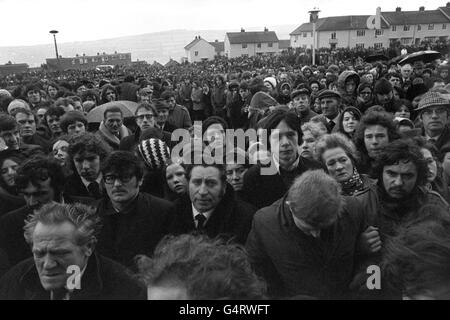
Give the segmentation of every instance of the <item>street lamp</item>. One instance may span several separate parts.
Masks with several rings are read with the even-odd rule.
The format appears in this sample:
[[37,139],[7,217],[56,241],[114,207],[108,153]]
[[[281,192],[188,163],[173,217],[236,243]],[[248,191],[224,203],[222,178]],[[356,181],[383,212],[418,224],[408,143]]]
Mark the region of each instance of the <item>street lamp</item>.
[[312,22],[313,26],[313,38],[312,57],[312,64],[315,65],[315,58],[316,40],[316,23],[318,19],[318,13],[321,11],[317,8],[313,8],[313,10],[309,11],[310,17],[310,22]]
[[59,32],[56,30],[52,30],[48,32],[51,34],[53,34],[54,40],[55,50],[56,54],[56,58],[59,59],[58,48],[57,50],[56,34]]

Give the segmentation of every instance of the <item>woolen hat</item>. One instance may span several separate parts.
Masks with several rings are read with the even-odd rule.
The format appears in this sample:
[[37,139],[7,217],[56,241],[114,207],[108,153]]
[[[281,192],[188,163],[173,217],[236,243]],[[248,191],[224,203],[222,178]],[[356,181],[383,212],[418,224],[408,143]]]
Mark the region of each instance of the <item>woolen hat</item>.
[[420,112],[427,108],[435,106],[450,107],[450,101],[444,97],[441,93],[435,92],[428,92],[424,94],[419,102],[418,107],[415,112]]
[[272,86],[275,89],[277,86],[277,80],[273,77],[268,77],[264,79],[263,82],[269,82]]
[[152,170],[158,170],[163,168],[167,164],[170,157],[169,148],[162,140],[152,138],[147,140],[141,141],[138,146],[138,149],[147,167]]

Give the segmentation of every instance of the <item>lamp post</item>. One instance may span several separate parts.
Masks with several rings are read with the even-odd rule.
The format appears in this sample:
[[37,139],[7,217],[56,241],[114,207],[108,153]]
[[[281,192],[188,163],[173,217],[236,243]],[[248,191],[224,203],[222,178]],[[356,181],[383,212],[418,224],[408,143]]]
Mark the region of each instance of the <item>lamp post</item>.
[[57,62],[58,69],[60,69],[60,64],[58,51],[56,39],[56,34],[59,32],[56,30],[52,30],[48,32],[53,35],[54,39],[55,50]]
[[313,8],[313,10],[309,11],[310,17],[310,22],[312,22],[313,26],[313,37],[312,56],[312,64],[315,65],[315,58],[316,40],[316,23],[318,19],[318,13],[321,11],[317,8]]

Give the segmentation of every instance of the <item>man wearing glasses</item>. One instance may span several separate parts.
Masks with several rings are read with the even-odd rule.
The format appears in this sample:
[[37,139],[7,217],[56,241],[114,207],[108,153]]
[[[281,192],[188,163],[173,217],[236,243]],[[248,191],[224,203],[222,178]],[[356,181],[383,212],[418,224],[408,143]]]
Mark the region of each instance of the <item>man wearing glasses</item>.
[[357,247],[359,236],[364,231],[363,217],[360,203],[354,198],[341,196],[339,184],[322,170],[313,170],[305,173],[297,178],[285,196],[268,207],[263,208],[255,214],[252,227],[246,245],[250,259],[257,273],[266,279],[270,298],[288,298],[298,296],[307,296],[322,299],[341,299],[350,298],[350,284],[354,277],[357,264]]
[[128,267],[134,267],[134,257],[139,254],[152,255],[155,246],[168,231],[173,219],[174,207],[170,202],[144,193],[140,190],[143,180],[143,169],[137,157],[129,151],[115,151],[108,156],[102,166],[102,174],[107,196],[99,204],[97,213],[102,219],[103,228],[99,236],[97,248],[99,252],[105,256],[117,261]]
[[450,131],[448,123],[448,109],[450,106],[450,101],[444,97],[441,93],[435,92],[429,92],[423,95],[416,110],[423,123],[423,135],[427,140],[435,145],[439,150],[446,142],[450,141]]

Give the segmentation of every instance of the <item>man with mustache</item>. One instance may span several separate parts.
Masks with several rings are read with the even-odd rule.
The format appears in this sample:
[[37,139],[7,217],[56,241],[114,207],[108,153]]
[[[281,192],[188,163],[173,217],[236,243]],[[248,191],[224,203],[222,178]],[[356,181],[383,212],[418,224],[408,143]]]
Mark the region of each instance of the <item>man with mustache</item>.
[[428,166],[417,144],[411,140],[401,139],[392,142],[385,147],[375,163],[374,170],[379,183],[355,196],[363,203],[364,213],[367,228],[360,240],[360,244],[364,251],[373,258],[374,262],[379,262],[380,252],[387,238],[394,235],[400,226],[417,217],[420,208],[426,205],[434,205],[440,207],[449,214],[449,205],[441,195],[424,187],[427,181],[428,171]]
[[174,216],[174,206],[169,202],[141,191],[143,180],[143,169],[139,160],[133,153],[125,151],[115,151],[108,156],[102,164],[101,173],[107,196],[102,199],[98,205],[97,213],[102,219],[103,228],[98,239],[98,251],[103,255],[119,262],[127,267],[135,267],[134,256],[142,254],[151,256],[156,245],[168,232]]
[[[17,172],[16,183],[19,193],[23,194],[26,204],[25,206],[16,210],[12,211],[1,217],[0,222],[0,249],[4,250],[8,257],[10,265],[13,266],[19,262],[31,256],[32,253],[23,236],[24,221],[29,215],[34,213],[46,204],[55,202],[64,203],[69,203],[74,202],[74,198],[63,196],[64,174],[60,165],[56,160],[42,157],[34,157],[21,164]],[[83,201],[79,197],[76,201]],[[87,200],[82,202],[89,203]]]
[[128,128],[123,124],[124,118],[122,110],[117,106],[109,106],[104,112],[104,118],[100,125],[99,129],[96,134],[96,135],[110,146],[114,150],[119,150],[120,143],[121,139],[129,136],[130,132]]
[[105,143],[92,133],[85,133],[78,136],[76,135],[70,139],[68,153],[75,169],[73,174],[67,179],[64,189],[66,195],[88,197],[95,199],[100,199],[104,194],[104,187],[100,170],[100,164],[107,156],[111,152],[111,148]]
[[448,111],[450,107],[450,101],[444,97],[441,93],[435,92],[429,92],[423,95],[416,110],[423,124],[423,135],[427,140],[433,144],[440,150],[444,144],[450,141],[450,128],[448,122]]

